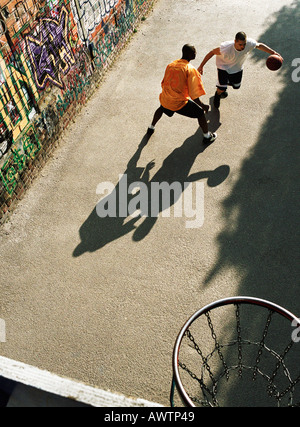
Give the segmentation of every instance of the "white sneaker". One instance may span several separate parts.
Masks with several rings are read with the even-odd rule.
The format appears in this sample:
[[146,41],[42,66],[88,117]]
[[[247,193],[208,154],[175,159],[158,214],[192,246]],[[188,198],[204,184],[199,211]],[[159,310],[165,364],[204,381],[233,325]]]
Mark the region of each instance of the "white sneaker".
[[209,144],[214,142],[217,138],[217,133],[211,133],[210,137],[206,138],[206,137],[203,138],[203,142],[206,144]]

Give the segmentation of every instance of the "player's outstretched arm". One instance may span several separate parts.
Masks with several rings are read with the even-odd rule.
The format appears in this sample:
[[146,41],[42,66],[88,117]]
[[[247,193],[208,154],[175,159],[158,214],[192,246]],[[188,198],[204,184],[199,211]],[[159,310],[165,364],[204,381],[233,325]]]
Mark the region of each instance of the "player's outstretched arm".
[[265,44],[263,43],[258,43],[256,47],[258,49],[267,53],[271,55],[277,55],[283,60],[282,56],[277,52],[275,51],[271,48]]
[[219,46],[218,48],[214,49],[207,54],[198,68],[198,72],[199,70],[200,74],[203,74],[203,69],[205,65],[213,56],[217,55],[221,55],[221,52]]

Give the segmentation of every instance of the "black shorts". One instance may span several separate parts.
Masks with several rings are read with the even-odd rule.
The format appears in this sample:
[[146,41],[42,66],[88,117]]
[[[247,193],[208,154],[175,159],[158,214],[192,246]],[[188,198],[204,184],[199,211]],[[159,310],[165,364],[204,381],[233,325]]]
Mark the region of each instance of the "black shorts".
[[232,86],[234,89],[238,89],[242,86],[241,85],[243,74],[243,70],[237,73],[231,74],[224,70],[218,69],[218,82],[217,87],[221,90],[226,90],[228,85]]
[[181,109],[177,111],[172,111],[163,107],[163,111],[167,116],[172,117],[175,113],[191,118],[199,118],[204,115],[204,110],[195,102],[191,100],[189,100],[187,104]]

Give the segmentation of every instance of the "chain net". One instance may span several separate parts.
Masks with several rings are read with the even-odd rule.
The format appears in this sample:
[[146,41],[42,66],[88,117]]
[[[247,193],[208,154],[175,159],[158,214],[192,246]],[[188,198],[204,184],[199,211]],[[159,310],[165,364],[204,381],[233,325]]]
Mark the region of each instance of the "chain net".
[[[186,331],[181,343],[178,364],[182,386],[195,406],[206,407],[237,407],[300,406],[300,369],[299,364],[300,346],[293,337],[293,329],[290,321],[277,312],[265,307],[241,304],[232,304],[209,311],[195,320]],[[171,393],[171,406],[181,406],[176,401],[180,393]]]

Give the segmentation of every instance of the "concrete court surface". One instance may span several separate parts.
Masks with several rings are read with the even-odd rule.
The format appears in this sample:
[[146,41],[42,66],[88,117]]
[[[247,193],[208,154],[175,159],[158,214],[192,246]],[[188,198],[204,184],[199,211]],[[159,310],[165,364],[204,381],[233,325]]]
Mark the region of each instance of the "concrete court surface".
[[[54,157],[46,166],[10,219],[1,229],[0,257],[1,261],[0,316],[6,322],[6,343],[0,343],[0,355],[103,389],[168,405],[172,374],[171,367],[172,350],[178,332],[188,317],[201,307],[217,299],[237,295],[247,295],[269,299],[300,316],[299,279],[299,85],[292,80],[292,59],[299,57],[299,4],[291,0],[225,0],[158,0],[154,8],[106,77],[104,82],[63,137]],[[256,51],[246,63],[243,85],[239,93],[229,89],[229,97],[221,103],[220,116],[214,108],[208,115],[211,129],[218,132],[218,141],[204,150],[201,133],[195,121],[177,115],[172,118],[163,117],[147,145],[138,149],[158,103],[161,81],[167,64],[180,57],[183,44],[192,42],[199,53],[193,64],[198,66],[205,54],[223,41],[232,39],[238,31],[245,31],[249,36],[267,44],[285,57],[284,67],[276,74],[265,67],[266,54]],[[187,218],[130,219],[100,219],[96,214],[95,208],[100,197],[95,191],[100,183],[110,182],[117,186],[120,175],[126,173],[130,182],[139,181],[148,164],[149,180],[185,183],[190,180],[204,183],[204,225],[196,229],[186,229]],[[202,99],[209,104],[215,91],[216,75],[215,62],[213,58],[205,67],[204,82],[207,93]],[[258,319],[249,319],[249,327],[262,327]]]

